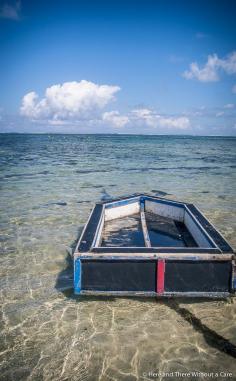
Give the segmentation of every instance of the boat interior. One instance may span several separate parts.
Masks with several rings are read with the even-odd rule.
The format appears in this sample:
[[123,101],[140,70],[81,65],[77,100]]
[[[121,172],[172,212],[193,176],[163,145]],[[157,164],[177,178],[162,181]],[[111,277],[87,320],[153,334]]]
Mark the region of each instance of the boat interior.
[[189,208],[187,204],[165,199],[150,197],[136,197],[132,198],[115,201],[105,203],[103,209],[93,247],[128,248],[140,247],[159,248],[216,248],[217,245],[204,228],[199,220]]

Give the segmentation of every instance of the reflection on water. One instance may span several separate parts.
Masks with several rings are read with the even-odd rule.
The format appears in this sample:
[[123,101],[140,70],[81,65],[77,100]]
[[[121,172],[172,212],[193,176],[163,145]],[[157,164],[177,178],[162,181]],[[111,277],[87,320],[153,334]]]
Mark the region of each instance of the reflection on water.
[[70,255],[94,202],[103,198],[138,192],[164,192],[171,198],[196,203],[213,223],[222,232],[232,245],[236,246],[234,203],[235,199],[235,139],[210,138],[120,136],[19,135],[0,135],[0,203],[1,209],[0,224],[1,232],[0,236],[1,254],[0,258],[1,308],[0,323],[1,331],[0,348],[1,380],[141,380],[144,373],[159,371],[165,372],[174,371],[233,372],[236,378],[235,352],[236,340],[235,318],[236,314],[235,299],[223,301],[183,299],[179,300],[169,300],[114,298],[73,297],[73,276]]
[[[172,219],[148,212],[145,212],[145,216],[150,240],[153,247],[198,247],[192,236],[184,224],[184,223],[172,220]],[[144,247],[145,245],[141,223],[140,214],[135,214],[127,217],[119,218],[105,222],[103,232],[101,246],[108,247]]]
[[145,246],[140,218],[140,214],[136,214],[126,217],[120,218],[106,222],[104,226],[101,246],[120,247],[143,247]]

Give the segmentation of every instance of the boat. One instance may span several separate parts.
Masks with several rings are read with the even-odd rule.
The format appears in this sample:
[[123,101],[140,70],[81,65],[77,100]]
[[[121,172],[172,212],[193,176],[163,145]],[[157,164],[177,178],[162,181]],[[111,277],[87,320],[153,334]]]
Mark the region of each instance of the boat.
[[112,199],[96,203],[84,228],[74,253],[74,294],[81,295],[149,296],[162,297],[209,297],[223,298],[234,294],[236,288],[235,263],[235,257],[234,250],[218,231],[207,219],[195,205],[146,194],[136,194],[116,199]]

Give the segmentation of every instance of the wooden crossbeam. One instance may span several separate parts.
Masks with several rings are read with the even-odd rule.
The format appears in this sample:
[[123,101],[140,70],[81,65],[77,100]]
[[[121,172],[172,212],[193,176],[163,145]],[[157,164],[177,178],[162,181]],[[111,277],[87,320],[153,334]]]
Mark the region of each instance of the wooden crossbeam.
[[147,228],[145,215],[144,208],[144,204],[142,203],[141,202],[140,209],[141,222],[144,239],[145,245],[147,247],[151,247],[151,242],[149,236],[148,230]]

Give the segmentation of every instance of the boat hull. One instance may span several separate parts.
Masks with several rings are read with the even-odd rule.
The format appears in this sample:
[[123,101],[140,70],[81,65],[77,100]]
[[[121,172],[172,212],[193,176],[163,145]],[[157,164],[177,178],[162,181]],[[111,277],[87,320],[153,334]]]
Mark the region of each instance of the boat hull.
[[[81,295],[145,296],[156,297],[199,297],[222,298],[233,294],[235,290],[235,258],[233,250],[227,242],[194,205],[143,195],[136,196],[103,203],[96,204],[84,229],[74,255],[74,294]],[[145,210],[149,214],[150,210],[155,213],[164,215],[164,218],[172,218],[179,223],[184,222],[197,243],[195,247],[153,247],[150,239],[147,225],[145,219]],[[105,222],[136,213],[140,210],[145,247],[108,247],[102,246],[102,233]]]

